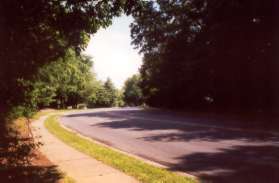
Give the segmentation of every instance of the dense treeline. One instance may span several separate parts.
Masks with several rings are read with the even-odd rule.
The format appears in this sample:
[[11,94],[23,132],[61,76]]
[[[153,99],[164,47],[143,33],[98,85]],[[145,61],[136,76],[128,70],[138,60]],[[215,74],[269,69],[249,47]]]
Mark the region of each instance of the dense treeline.
[[73,50],[69,50],[64,57],[59,59],[56,61],[44,66],[40,68],[38,72],[30,83],[32,89],[28,94],[33,94],[32,98],[36,99],[38,108],[50,107],[57,108],[65,108],[68,106],[72,106],[76,107],[80,103],[84,102],[89,94],[86,91],[88,86],[94,78],[90,71],[92,63],[89,57],[83,56],[77,56]]
[[252,1],[246,0],[160,0],[147,2],[141,12],[133,15],[135,20],[131,27],[133,42],[144,54],[144,61],[141,71],[142,80],[141,85],[147,103],[153,106],[175,108],[210,109],[265,110],[275,110],[279,103],[279,89],[278,80],[279,76],[278,53],[279,40],[278,31],[279,3],[275,0],[269,0],[265,1],[259,0]]
[[109,78],[104,84],[96,79],[96,74],[92,72],[93,66],[92,58],[84,55],[76,55],[74,51],[70,49],[67,52],[64,57],[57,60],[40,68],[32,80],[22,81],[23,85],[28,86],[29,90],[25,91],[28,93],[28,101],[35,101],[35,106],[38,108],[49,108],[64,109],[69,107],[74,108],[83,107],[111,107],[119,105],[120,96],[118,96],[118,91]]

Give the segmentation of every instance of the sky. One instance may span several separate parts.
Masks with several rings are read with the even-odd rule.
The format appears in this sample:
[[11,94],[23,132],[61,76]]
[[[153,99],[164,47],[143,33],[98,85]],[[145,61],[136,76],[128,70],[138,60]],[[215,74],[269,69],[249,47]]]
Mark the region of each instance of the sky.
[[104,81],[109,77],[112,81],[116,87],[120,89],[124,84],[127,78],[137,73],[142,63],[142,55],[138,54],[138,50],[133,49],[133,46],[131,45],[130,30],[129,26],[132,21],[132,17],[122,16],[113,20],[113,24],[109,27],[105,29],[101,29],[95,34],[91,38],[88,46],[86,50],[85,49],[85,54],[92,56],[93,58],[94,65],[92,69],[97,75],[97,79]]

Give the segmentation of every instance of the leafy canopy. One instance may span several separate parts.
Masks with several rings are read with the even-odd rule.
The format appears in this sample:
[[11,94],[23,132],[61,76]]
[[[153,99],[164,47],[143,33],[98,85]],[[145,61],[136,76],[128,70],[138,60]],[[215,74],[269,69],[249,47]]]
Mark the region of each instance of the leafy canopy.
[[241,110],[265,110],[276,109],[279,105],[279,98],[277,94],[279,90],[277,83],[279,70],[277,59],[278,55],[277,49],[279,44],[278,27],[277,19],[279,15],[279,5],[277,0],[256,0],[252,2],[248,0],[160,0],[144,2],[142,11],[133,13],[135,20],[131,26],[133,43],[144,55],[144,61],[141,71],[143,93],[148,104],[154,106],[176,108],[207,109],[216,108],[223,109],[227,108]]
[[1,0],[0,5],[0,55],[1,59],[0,66],[0,99],[1,97],[0,108],[1,111],[8,111],[9,108],[15,105],[18,105],[24,101],[26,88],[19,86],[18,79],[31,79],[40,67],[66,55],[67,49],[72,48],[78,54],[86,47],[90,34],[94,34],[100,27],[106,27],[111,24],[111,20],[114,16],[118,16],[123,12],[128,14],[136,10],[139,6],[137,0],[104,0],[46,0]]

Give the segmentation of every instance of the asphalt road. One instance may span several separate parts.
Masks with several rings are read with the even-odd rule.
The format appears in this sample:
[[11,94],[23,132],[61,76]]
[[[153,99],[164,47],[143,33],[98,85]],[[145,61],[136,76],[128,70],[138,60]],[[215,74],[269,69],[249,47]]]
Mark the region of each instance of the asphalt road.
[[78,131],[82,134],[126,152],[131,153],[167,166],[170,170],[187,172],[198,177],[207,182],[228,182],[275,183],[279,182],[279,135],[267,133],[247,128],[239,123],[235,123],[227,119],[220,122],[219,119],[187,115],[180,115],[162,111],[146,111],[135,108],[125,108],[123,109],[103,109],[86,111],[61,117],[60,121],[66,126]]

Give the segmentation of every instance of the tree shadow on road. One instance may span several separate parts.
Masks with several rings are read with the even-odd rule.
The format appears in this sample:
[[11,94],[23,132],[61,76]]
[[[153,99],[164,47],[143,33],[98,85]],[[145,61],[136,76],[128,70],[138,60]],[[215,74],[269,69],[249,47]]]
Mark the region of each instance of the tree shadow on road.
[[246,129],[250,130],[252,129],[256,130],[277,131],[278,133],[279,127],[279,122],[278,124],[279,115],[260,113],[240,113],[208,112],[187,112],[187,113],[172,111],[168,111],[156,109],[152,109],[144,110],[140,109],[124,110],[126,109],[118,110],[111,110],[109,109],[105,111],[86,112],[75,114],[66,115],[69,117],[108,117],[119,118],[127,116],[131,117],[152,118],[157,119],[158,117],[165,120],[185,122],[190,123],[202,125],[215,125],[223,127],[229,127],[234,128],[234,127]]
[[208,182],[233,183],[237,182],[238,183],[242,182],[245,183],[274,183],[279,182],[279,147],[269,146],[250,146],[246,147],[242,146],[237,146],[230,149],[223,149],[219,152],[213,153],[195,153],[185,156],[179,157],[180,163],[176,164],[169,165],[171,170],[187,172],[196,175],[204,181]]
[[[141,140],[152,142],[164,142],[168,143],[177,142],[202,142],[201,144],[208,142],[217,144],[220,143],[230,144],[222,149],[218,148],[213,152],[198,152],[188,153],[176,159],[178,163],[172,164],[166,164],[170,170],[181,171],[196,175],[206,182],[231,182],[260,183],[272,183],[279,182],[279,136],[274,135],[262,132],[258,133],[246,131],[215,128],[189,125],[181,123],[175,123],[157,120],[149,120],[133,118],[126,118],[115,112],[111,114],[104,112],[95,112],[97,113],[79,114],[71,117],[80,117],[84,115],[91,117],[99,117],[104,119],[101,123],[91,124],[92,127],[119,129],[125,129],[129,131],[140,131],[142,135]],[[240,143],[233,144],[236,142],[242,142]]]
[[213,142],[228,140],[240,140],[248,142],[279,142],[279,136],[272,135],[268,133],[257,133],[238,131],[233,130],[219,129],[207,127],[197,127],[177,124],[169,123],[152,122],[148,121],[139,120],[135,119],[125,120],[117,120],[105,122],[97,124],[93,124],[90,126],[96,126],[104,128],[121,129],[128,129],[134,131],[156,131],[160,130],[164,133],[160,133],[153,135],[149,135],[141,138],[148,141],[165,141],[169,142],[174,141],[195,141],[193,140]]
[[[118,129],[126,129],[138,131],[168,130],[177,130],[173,133],[165,133],[152,136],[145,137],[145,140],[154,141],[182,141],[201,140],[210,141],[227,140],[240,139],[251,142],[255,141],[260,141],[264,142],[269,141],[279,141],[279,136],[273,135],[269,133],[258,133],[250,132],[246,129],[243,129],[247,131],[233,130],[226,130],[226,127],[222,126],[219,128],[209,127],[212,125],[200,125],[202,120],[203,119],[186,118],[178,122],[166,121],[167,117],[163,116],[161,113],[157,113],[141,111],[114,111],[110,113],[106,112],[101,112],[87,113],[67,115],[66,117],[74,118],[77,117],[96,117],[105,119],[109,120],[91,126],[96,126],[100,127]],[[154,120],[149,120],[150,114],[154,117],[158,116],[162,118]],[[144,119],[144,114],[148,115],[148,119]],[[127,113],[130,115],[127,118]]]

